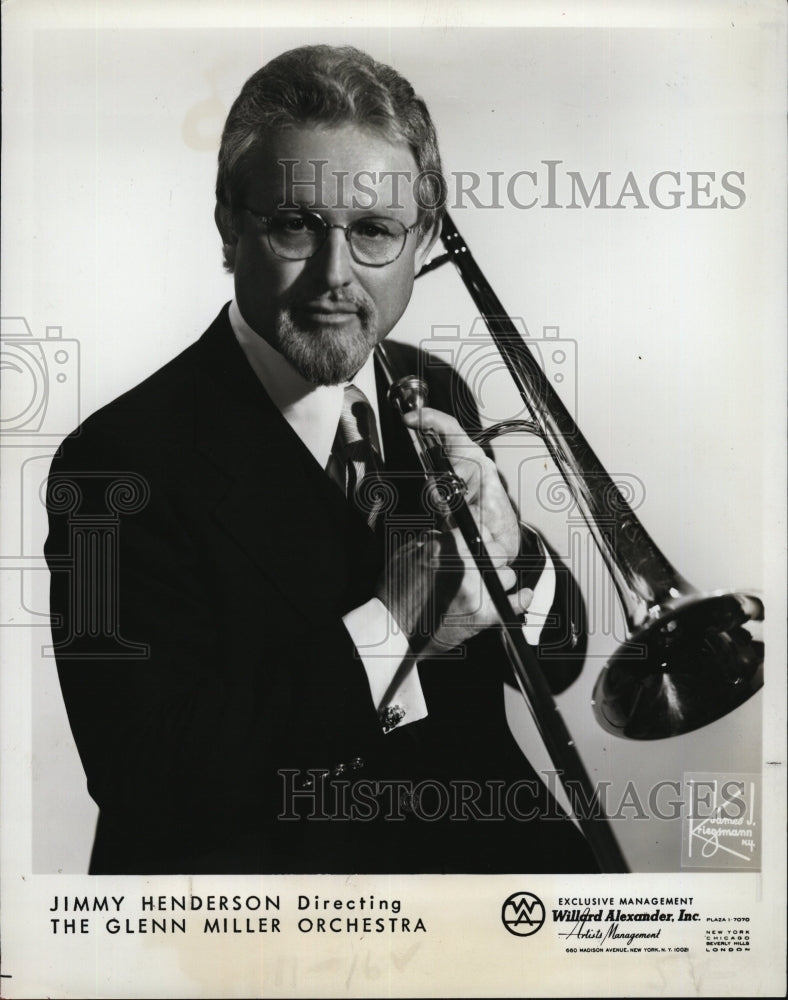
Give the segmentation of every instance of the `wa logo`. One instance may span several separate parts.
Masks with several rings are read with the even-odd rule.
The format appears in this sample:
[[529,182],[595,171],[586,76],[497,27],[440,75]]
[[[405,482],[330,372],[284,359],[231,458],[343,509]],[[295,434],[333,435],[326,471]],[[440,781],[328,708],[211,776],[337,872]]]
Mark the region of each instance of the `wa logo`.
[[529,936],[536,933],[542,926],[545,920],[545,910],[542,901],[535,895],[529,892],[518,892],[509,896],[505,901],[502,908],[501,918],[504,926],[511,934],[518,936]]

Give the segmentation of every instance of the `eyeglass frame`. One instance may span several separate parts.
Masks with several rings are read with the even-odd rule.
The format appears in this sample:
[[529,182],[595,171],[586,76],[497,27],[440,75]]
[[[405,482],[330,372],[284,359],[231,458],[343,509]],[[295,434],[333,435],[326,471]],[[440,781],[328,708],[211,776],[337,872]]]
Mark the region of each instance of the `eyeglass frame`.
[[[316,218],[323,227],[323,240],[314,252],[304,257],[284,257],[276,251],[271,241],[270,227],[266,229],[266,236],[271,251],[280,259],[293,261],[308,260],[317,255],[320,251],[324,247],[331,229],[342,229],[344,233],[351,257],[359,266],[378,268],[388,266],[398,260],[405,248],[408,235],[420,227],[420,221],[409,227],[395,219],[391,219],[384,216],[370,216],[365,219],[359,219],[345,225],[328,223],[319,212],[307,209],[299,209],[292,214]],[[398,253],[392,260],[377,264],[359,260],[354,251],[350,236],[350,230],[357,222],[361,222],[379,218],[401,226],[405,235]],[[269,224],[276,216],[265,216],[246,206],[242,208],[257,220]]]

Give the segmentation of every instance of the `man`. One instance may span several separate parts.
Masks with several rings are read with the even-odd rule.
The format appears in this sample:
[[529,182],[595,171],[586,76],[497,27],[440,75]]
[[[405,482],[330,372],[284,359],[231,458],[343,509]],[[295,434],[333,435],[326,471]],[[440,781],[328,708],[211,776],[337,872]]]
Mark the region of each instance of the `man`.
[[[247,82],[229,114],[220,148],[216,216],[236,294],[199,341],[149,379],[89,419],[55,456],[49,486],[53,629],[62,688],[91,793],[101,809],[91,865],[92,873],[380,871],[587,871],[595,868],[584,841],[524,760],[506,725],[502,688],[509,675],[495,628],[497,618],[457,529],[426,506],[406,428],[435,432],[468,488],[468,500],[516,612],[527,612],[536,587],[553,595],[552,570],[525,578],[514,567],[533,567],[533,538],[522,529],[494,466],[447,411],[469,414],[460,382],[448,372],[433,379],[431,407],[396,424],[371,354],[400,319],[439,231],[440,162],[434,128],[423,103],[399,75],[353,49],[297,49],[272,61]],[[364,190],[345,191],[345,181],[364,177]],[[419,359],[400,350],[398,357],[412,367]],[[394,176],[414,182],[391,187]]]

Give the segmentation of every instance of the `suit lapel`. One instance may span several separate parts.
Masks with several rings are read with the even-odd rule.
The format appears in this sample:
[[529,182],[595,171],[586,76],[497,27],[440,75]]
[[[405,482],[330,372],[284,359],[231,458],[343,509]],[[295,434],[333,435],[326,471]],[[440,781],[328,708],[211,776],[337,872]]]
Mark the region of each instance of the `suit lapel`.
[[350,609],[359,589],[368,594],[368,576],[378,573],[378,553],[370,532],[277,409],[250,368],[232,332],[225,308],[200,342],[196,372],[197,412],[201,421],[197,429],[198,449],[221,473],[215,492],[213,514],[221,529],[248,554],[256,567],[305,617],[321,623]]

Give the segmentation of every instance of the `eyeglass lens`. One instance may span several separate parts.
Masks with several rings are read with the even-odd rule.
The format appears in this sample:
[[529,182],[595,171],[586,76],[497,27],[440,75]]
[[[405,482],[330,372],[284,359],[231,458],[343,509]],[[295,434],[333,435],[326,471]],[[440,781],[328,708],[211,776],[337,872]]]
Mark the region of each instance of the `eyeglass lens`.
[[[352,254],[358,262],[380,265],[391,262],[400,255],[408,233],[403,225],[395,220],[374,217],[356,220],[347,229]],[[269,241],[274,252],[288,259],[304,259],[316,254],[327,238],[330,227],[316,215],[307,214],[281,215],[271,216],[268,225]]]

